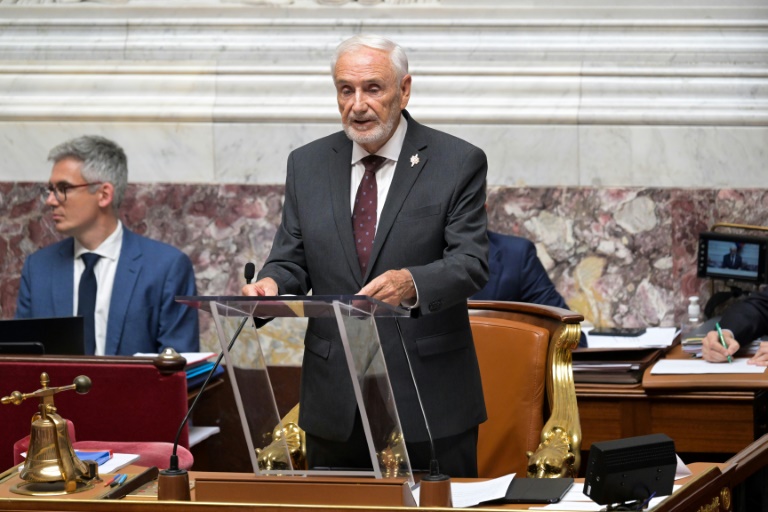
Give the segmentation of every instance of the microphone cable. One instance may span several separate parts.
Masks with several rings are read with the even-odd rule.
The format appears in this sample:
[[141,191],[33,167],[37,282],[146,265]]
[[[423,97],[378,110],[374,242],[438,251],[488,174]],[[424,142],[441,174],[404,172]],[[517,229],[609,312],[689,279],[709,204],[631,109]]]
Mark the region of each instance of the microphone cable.
[[[181,433],[196,405],[223,358],[224,351],[221,351],[207,377],[203,383],[197,395],[193,401],[178,429],[173,446],[173,450],[171,455],[169,471],[179,471],[177,451]],[[240,322],[227,347],[227,351],[230,351],[245,325],[249,317],[245,316]],[[248,285],[255,275],[255,266],[251,261],[245,265],[244,276]]]
[[430,476],[436,476],[440,475],[439,464],[436,455],[436,451],[431,431],[420,393],[418,385],[416,381],[410,357],[407,350],[399,321],[395,318],[395,322],[409,371],[416,394],[417,399],[422,415],[426,429],[430,448]]

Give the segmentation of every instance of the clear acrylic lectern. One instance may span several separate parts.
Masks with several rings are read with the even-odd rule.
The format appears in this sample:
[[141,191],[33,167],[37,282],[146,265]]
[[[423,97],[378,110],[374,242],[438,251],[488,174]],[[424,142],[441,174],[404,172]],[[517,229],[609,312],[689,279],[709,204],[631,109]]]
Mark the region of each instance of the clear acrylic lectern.
[[[232,386],[255,475],[334,475],[408,478],[413,484],[411,468],[375,322],[376,317],[408,317],[410,312],[364,296],[302,296],[260,297],[226,296],[176,297],[177,302],[212,313],[213,318],[224,358],[223,362]],[[266,360],[262,343],[243,344],[236,341],[243,329],[252,330],[259,339],[257,326],[273,318],[335,318],[344,348],[357,402],[365,431],[372,463],[372,471],[314,471],[292,467],[265,470],[259,466],[259,454],[266,449],[284,451],[279,459],[291,462],[288,434],[275,436],[272,432],[283,431],[267,369]]]

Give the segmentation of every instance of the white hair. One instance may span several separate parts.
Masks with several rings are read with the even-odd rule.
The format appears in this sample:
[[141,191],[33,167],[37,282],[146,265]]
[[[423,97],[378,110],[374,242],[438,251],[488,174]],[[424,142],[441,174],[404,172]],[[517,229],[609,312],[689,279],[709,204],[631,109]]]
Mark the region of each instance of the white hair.
[[340,43],[335,50],[331,63],[331,72],[335,72],[336,63],[341,56],[349,52],[358,50],[362,48],[371,48],[385,51],[389,54],[392,65],[399,83],[408,72],[408,60],[404,50],[398,45],[392,41],[383,37],[374,35],[356,35]]

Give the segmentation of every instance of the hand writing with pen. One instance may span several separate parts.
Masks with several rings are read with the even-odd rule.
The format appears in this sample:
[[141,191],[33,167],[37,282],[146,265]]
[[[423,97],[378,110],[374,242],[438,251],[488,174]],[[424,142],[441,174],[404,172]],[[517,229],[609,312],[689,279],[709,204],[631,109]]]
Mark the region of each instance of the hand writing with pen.
[[[726,362],[734,356],[741,347],[740,343],[735,339],[731,331],[727,329],[721,329],[722,333],[722,342],[717,330],[711,331],[703,338],[702,345],[702,358],[708,362],[719,363]],[[757,351],[746,363],[758,366],[768,366],[768,342],[761,342]]]

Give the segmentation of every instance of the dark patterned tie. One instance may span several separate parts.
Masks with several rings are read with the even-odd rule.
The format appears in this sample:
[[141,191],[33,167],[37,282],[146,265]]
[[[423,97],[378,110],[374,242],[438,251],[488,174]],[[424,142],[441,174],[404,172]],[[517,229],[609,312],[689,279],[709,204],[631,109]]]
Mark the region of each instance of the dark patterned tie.
[[85,265],[85,269],[80,279],[78,294],[78,316],[84,317],[84,329],[85,353],[91,355],[95,354],[96,343],[95,340],[95,313],[96,305],[97,283],[94,271],[94,267],[101,256],[94,253],[83,253],[81,257]]
[[352,218],[355,241],[361,271],[365,276],[367,269],[375,234],[377,219],[377,183],[375,174],[387,159],[377,155],[368,155],[362,159],[365,170],[356,195]]

